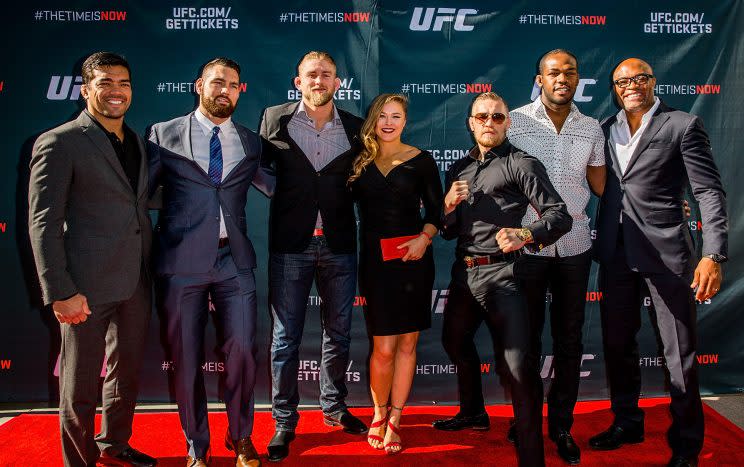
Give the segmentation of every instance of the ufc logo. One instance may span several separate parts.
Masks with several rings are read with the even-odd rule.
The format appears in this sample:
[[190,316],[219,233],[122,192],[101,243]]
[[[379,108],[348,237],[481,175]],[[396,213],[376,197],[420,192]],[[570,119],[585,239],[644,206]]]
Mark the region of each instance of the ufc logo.
[[413,31],[441,31],[445,23],[454,23],[452,28],[456,31],[473,31],[474,25],[465,25],[465,18],[470,15],[476,15],[479,11],[472,9],[438,8],[426,8],[424,13],[424,8],[415,6],[409,28]]
[[[586,86],[595,85],[597,81],[594,79],[580,79],[573,100],[576,102],[589,102],[593,100],[593,96],[584,95],[585,89],[586,91]],[[532,91],[531,100],[532,101],[536,100],[539,96],[541,92],[541,88],[534,82]]]

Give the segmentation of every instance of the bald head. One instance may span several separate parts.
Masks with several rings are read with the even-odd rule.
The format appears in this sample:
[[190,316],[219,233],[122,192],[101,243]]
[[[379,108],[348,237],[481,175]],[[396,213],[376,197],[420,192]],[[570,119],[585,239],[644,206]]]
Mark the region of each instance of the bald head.
[[642,115],[655,104],[654,87],[656,83],[651,66],[646,62],[637,58],[628,58],[620,63],[615,69],[613,73],[613,84],[615,97],[619,105],[624,109],[627,114],[631,114]]
[[653,75],[653,71],[651,67],[648,63],[641,59],[637,58],[629,58],[622,61],[615,69],[613,73],[613,80],[622,77],[632,76],[634,75],[623,74],[620,72],[624,69],[642,70],[641,72]]

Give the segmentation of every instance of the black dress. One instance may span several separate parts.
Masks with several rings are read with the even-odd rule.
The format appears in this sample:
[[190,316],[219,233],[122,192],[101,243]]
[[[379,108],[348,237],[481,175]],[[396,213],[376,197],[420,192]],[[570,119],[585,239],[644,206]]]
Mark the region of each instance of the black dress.
[[[419,234],[425,224],[430,223],[439,228],[441,219],[443,195],[438,168],[431,154],[424,151],[394,168],[385,177],[373,162],[368,165],[353,185],[353,191],[359,206],[360,222],[360,267],[359,274],[360,292],[366,298],[365,315],[369,332],[373,335],[395,335],[427,329],[431,326],[431,294],[434,278],[434,263],[431,245],[420,260],[404,262],[400,259],[382,261],[380,239]],[[424,210],[423,217],[421,210],[422,202]]]

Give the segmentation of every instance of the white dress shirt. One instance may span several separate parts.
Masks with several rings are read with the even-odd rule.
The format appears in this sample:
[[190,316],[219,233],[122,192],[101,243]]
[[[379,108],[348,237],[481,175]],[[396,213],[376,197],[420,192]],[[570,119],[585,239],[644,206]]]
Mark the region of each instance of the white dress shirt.
[[[586,166],[605,166],[604,145],[604,136],[598,121],[581,113],[574,103],[571,103],[571,110],[559,134],[545,110],[543,102],[539,98],[533,102],[510,112],[512,123],[507,135],[511,143],[542,162],[546,169],[550,180],[567,206],[567,210],[573,219],[572,229],[555,243],[534,254],[544,256],[573,256],[586,252],[591,246],[589,219],[585,211],[591,194],[586,177]],[[528,208],[521,225],[529,225],[539,218],[534,208]]]
[[[219,125],[213,124],[198,108],[192,116],[191,127],[191,147],[194,160],[207,174],[209,169],[210,149],[210,141],[214,126],[220,126],[220,131],[218,135],[222,150],[223,164],[222,179],[223,181],[246,155],[240,137],[230,117]],[[220,238],[228,238],[222,208],[220,208]]]
[[616,122],[610,127],[610,142],[614,147],[622,175],[626,171],[628,164],[635,150],[642,135],[648,126],[650,120],[660,104],[660,100],[655,97],[655,103],[642,117],[642,121],[641,125],[632,136],[631,136],[626,114],[623,109],[616,115]]

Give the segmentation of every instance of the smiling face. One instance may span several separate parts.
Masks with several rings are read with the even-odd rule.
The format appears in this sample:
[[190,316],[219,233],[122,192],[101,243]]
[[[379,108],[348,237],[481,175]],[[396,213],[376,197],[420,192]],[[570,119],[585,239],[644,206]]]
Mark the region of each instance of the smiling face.
[[[640,85],[631,80],[627,87],[622,88],[613,83],[614,92],[618,103],[626,112],[631,113],[639,112],[644,113],[653,107],[655,101],[654,96],[654,87],[656,83],[656,79],[651,77],[646,84]],[[613,81],[622,78],[631,78],[643,74],[654,75],[651,67],[645,62],[638,59],[632,58],[624,61],[616,68],[613,74]]]
[[304,61],[300,64],[298,76],[294,78],[294,83],[297,89],[301,91],[303,100],[306,105],[311,105],[314,107],[319,107],[327,104],[333,99],[333,95],[340,86],[340,80],[336,75],[336,66],[328,60],[312,58]]
[[[506,133],[511,123],[507,107],[502,100],[486,99],[481,99],[474,103],[471,110],[471,117],[469,119],[469,125],[474,137],[482,152],[489,150],[501,144],[506,137]],[[506,116],[505,120],[500,123],[496,123],[493,118],[489,118],[483,123],[479,122],[473,115],[484,114],[492,115],[498,113],[500,113]]]
[[543,101],[549,104],[560,105],[565,105],[571,102],[575,93],[579,80],[577,64],[574,58],[567,54],[563,53],[555,53],[546,57],[543,61],[541,68],[540,73],[536,78],[536,82],[541,88]]
[[384,105],[378,117],[375,129],[375,133],[378,141],[387,142],[399,141],[406,122],[406,113],[401,103],[392,100]]
[[217,64],[208,68],[196,82],[196,91],[200,98],[200,109],[205,116],[223,120],[228,118],[235,110],[240,93],[240,85],[238,72],[232,68]]
[[98,120],[107,119],[118,120],[123,118],[131,103],[132,92],[129,72],[124,66],[114,65],[93,69],[93,78],[81,86],[81,95],[86,99],[88,111]]

